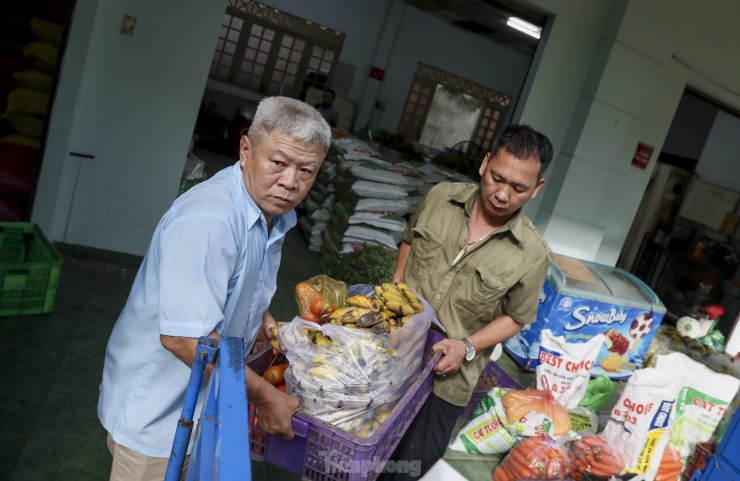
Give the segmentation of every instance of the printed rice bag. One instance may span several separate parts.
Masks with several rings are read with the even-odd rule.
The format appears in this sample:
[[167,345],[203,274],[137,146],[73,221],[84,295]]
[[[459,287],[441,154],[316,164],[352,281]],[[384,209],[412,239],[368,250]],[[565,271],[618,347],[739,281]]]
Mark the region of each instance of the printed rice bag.
[[681,353],[676,352],[656,357],[656,367],[684,379],[685,384],[677,395],[675,416],[668,444],[680,454],[684,466],[689,462],[694,447],[699,443],[709,441],[740,387],[740,380],[732,376],[715,372]]
[[501,398],[509,389],[495,387],[480,399],[469,421],[459,432],[450,447],[454,450],[478,454],[499,454],[506,453],[519,442],[521,438],[510,432],[506,427],[507,423]]
[[676,399],[676,395],[683,385],[683,381],[664,370],[655,368],[646,368],[637,371],[631,375],[617,403],[612,410],[610,417],[601,435],[616,449],[624,463],[626,473],[645,475],[646,479],[654,479],[670,434],[670,422]]
[[568,410],[577,407],[585,394],[589,384],[591,370],[605,340],[605,336],[601,333],[582,343],[570,343],[566,341],[564,336],[554,336],[551,330],[545,328],[541,333],[539,363],[536,369],[537,389],[545,389],[547,384],[557,402]]

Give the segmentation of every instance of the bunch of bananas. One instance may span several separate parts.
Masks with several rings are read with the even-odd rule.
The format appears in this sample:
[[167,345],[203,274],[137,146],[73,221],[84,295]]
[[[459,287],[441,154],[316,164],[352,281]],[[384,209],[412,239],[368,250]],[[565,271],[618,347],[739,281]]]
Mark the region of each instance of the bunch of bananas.
[[374,286],[375,298],[362,295],[354,295],[347,298],[346,303],[347,307],[339,308],[330,314],[328,321],[332,324],[365,330],[377,334],[393,332],[408,321],[414,314],[423,312],[424,308],[417,295],[404,283],[393,284],[389,283]]

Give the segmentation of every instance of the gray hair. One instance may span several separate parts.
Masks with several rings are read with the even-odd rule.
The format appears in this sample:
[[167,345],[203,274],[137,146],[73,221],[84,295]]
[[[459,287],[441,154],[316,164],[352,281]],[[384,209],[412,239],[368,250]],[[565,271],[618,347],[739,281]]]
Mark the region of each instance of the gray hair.
[[286,97],[276,96],[262,99],[259,104],[247,135],[253,147],[257,145],[262,131],[268,133],[277,130],[303,143],[321,145],[325,156],[328,151],[331,140],[331,128],[320,113],[313,107],[301,101]]

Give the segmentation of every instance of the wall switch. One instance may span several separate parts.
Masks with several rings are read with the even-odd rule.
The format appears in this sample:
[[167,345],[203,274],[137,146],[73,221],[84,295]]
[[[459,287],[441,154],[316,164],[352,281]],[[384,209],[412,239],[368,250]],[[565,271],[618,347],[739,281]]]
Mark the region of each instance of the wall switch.
[[125,14],[123,21],[121,32],[122,35],[133,36],[136,28],[137,20],[136,18]]

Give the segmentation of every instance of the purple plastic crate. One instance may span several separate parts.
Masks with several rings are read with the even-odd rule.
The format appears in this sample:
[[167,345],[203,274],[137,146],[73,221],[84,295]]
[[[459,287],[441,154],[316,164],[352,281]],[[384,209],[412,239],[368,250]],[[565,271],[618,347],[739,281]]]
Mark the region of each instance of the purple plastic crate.
[[482,397],[494,387],[508,388],[513,389],[523,389],[521,385],[510,376],[494,361],[489,361],[480,377],[470,400],[464,411],[460,416],[462,418],[467,418],[471,416]]
[[[252,460],[269,462],[301,476],[304,480],[321,481],[371,481],[375,480],[410,424],[431,392],[434,378],[433,368],[440,355],[432,353],[432,346],[444,337],[433,331],[429,331],[425,346],[422,370],[416,380],[409,388],[377,432],[370,438],[360,438],[330,424],[299,412],[294,416],[292,424],[295,435],[293,441],[287,442],[276,436],[267,435],[259,429],[257,423],[258,413],[254,413],[254,407],[250,402],[249,413],[250,452]],[[272,349],[267,349],[248,361],[248,366],[258,374],[262,374],[271,365],[286,362],[282,353],[273,361]]]

